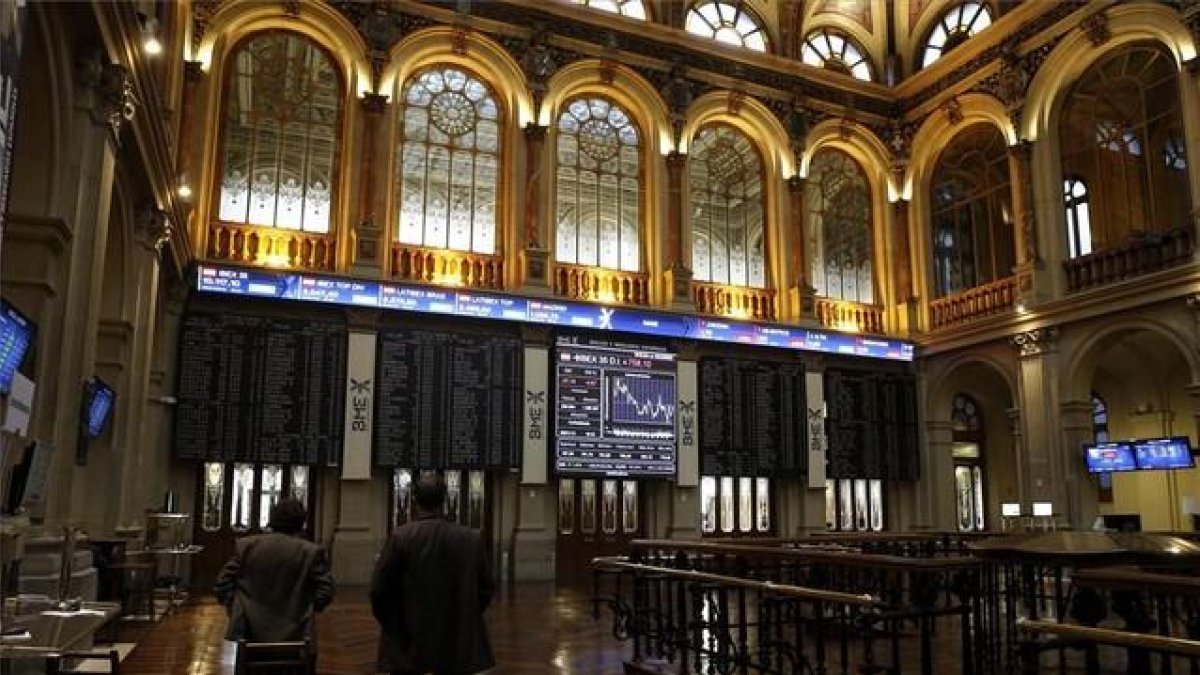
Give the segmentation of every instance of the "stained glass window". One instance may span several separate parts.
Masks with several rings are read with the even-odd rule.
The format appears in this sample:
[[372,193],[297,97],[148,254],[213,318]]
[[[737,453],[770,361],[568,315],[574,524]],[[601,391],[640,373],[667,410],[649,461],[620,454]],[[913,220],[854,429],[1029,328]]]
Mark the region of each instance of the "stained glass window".
[[958,526],[960,531],[981,531],[986,527],[985,485],[983,463],[984,426],[981,411],[977,402],[966,394],[958,393],[952,398],[951,423],[953,436],[952,453],[955,465],[954,472]]
[[428,70],[413,77],[405,85],[401,95],[398,165],[398,216],[397,239],[400,243],[486,254],[494,254],[496,246],[496,220],[502,120],[502,112],[491,90],[476,77],[462,70],[448,67]]
[[556,258],[558,262],[632,271],[639,271],[639,232],[641,200],[641,145],[639,132],[629,115],[619,106],[604,98],[585,98],[572,101],[561,112],[557,125]]
[[1087,186],[1080,178],[1069,178],[1064,181],[1064,196],[1067,226],[1068,241],[1071,258],[1078,257],[1092,253],[1091,228]]
[[801,61],[809,65],[830,69],[847,74],[864,81],[872,81],[872,74],[870,64],[861,48],[850,37],[825,29],[820,29],[809,34],[805,39],[801,51]]
[[202,513],[202,529],[209,532],[221,530],[225,483],[224,464],[218,462],[204,463],[204,499]]
[[870,188],[859,164],[843,152],[832,149],[824,149],[817,152],[810,163],[805,189],[806,233],[811,259],[811,277],[813,286],[819,296],[870,304],[874,302],[872,265]]
[[577,4],[584,5],[596,9],[618,14],[636,19],[647,20],[647,15],[646,8],[642,0],[573,0]]
[[726,125],[713,125],[701,129],[692,142],[689,166],[692,209],[693,267],[695,280],[733,285],[765,287],[763,166],[758,153],[746,135]]
[[249,529],[252,525],[252,515],[254,507],[253,499],[255,483],[255,472],[252,464],[234,464],[233,473],[232,499],[230,505],[230,522],[233,530],[241,532]]
[[966,41],[970,37],[992,24],[991,11],[984,2],[966,2],[950,9],[937,23],[932,30],[927,41],[922,61],[922,67],[926,67],[937,61],[942,55]]
[[1000,131],[990,124],[981,123],[969,127],[954,138],[939,159],[934,174],[931,193],[934,258],[934,297],[951,295],[1012,275],[1015,262],[1015,253],[1007,149]]
[[274,30],[256,35],[239,45],[233,55],[225,95],[218,216],[221,221],[319,233],[330,232],[342,96],[338,73],[326,52],[302,35]]
[[259,527],[264,530],[269,526],[271,512],[274,506],[283,495],[283,468],[279,465],[264,465],[261,469],[259,494]]
[[1085,182],[1093,252],[1122,246],[1135,232],[1161,232],[1188,225],[1190,218],[1189,180],[1182,134],[1183,122],[1179,89],[1179,71],[1174,57],[1158,43],[1135,43],[1110,52],[1088,68],[1071,89],[1063,105],[1059,126],[1060,149],[1063,177],[1076,177]]
[[767,52],[767,38],[762,22],[746,8],[742,2],[733,2],[718,0],[710,0],[698,4],[689,10],[685,23],[685,29],[690,33],[759,52]]
[[290,467],[290,482],[289,493],[291,497],[307,505],[309,493],[309,467],[305,465],[294,465]]

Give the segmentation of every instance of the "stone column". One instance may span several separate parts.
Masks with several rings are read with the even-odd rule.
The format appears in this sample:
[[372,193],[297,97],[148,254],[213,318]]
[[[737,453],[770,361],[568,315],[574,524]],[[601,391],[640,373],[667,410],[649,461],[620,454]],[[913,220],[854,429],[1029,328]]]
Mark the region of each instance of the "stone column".
[[899,304],[908,304],[913,298],[912,269],[909,224],[909,202],[903,198],[891,203],[892,228],[895,245],[895,273],[894,277],[895,291],[895,301]]
[[1027,452],[1024,441],[1020,408],[1015,407],[1006,410],[1010,431],[1013,439],[1014,469],[1016,473],[1018,501],[1023,505],[1028,502],[1028,483],[1030,478],[1028,474]]
[[665,157],[668,181],[667,208],[668,253],[668,281],[671,291],[672,303],[679,309],[686,311],[694,309],[691,293],[691,284],[693,273],[685,255],[684,238],[684,214],[687,207],[687,201],[683,186],[683,171],[687,164],[687,155],[673,150]]
[[122,125],[134,115],[133,85],[126,70],[101,56],[79,61],[77,105],[69,125],[70,150],[63,168],[63,194],[72,195],[62,208],[73,234],[66,255],[66,270],[63,278],[62,341],[40,356],[35,437],[51,440],[56,448],[50,471],[44,515],[47,526],[65,524],[71,516],[71,497],[75,472],[74,461],[78,440],[77,422],[84,379],[93,373],[100,301],[117,147]]
[[815,293],[809,275],[810,266],[807,248],[807,234],[805,226],[805,206],[804,199],[807,179],[797,174],[787,180],[789,199],[789,209],[788,228],[791,234],[790,276],[795,281],[792,289],[793,297],[793,306],[797,318],[813,318]]
[[1073,503],[1064,511],[1070,515],[1070,525],[1077,530],[1090,529],[1098,513],[1098,487],[1086,469],[1082,448],[1084,444],[1093,442],[1095,438],[1092,415],[1093,409],[1091,401],[1067,401],[1060,404],[1061,433],[1063,448],[1064,472],[1066,476],[1066,497]]
[[519,580],[553,580],[555,573],[555,547],[557,535],[557,482],[547,475],[552,449],[548,435],[547,416],[550,412],[550,347],[552,336],[547,330],[527,326],[522,332],[525,340],[524,365],[522,388],[525,393],[522,414],[522,471],[519,483],[515,481],[515,522],[503,530],[504,534],[512,533],[507,549],[511,551],[511,576]]
[[525,145],[525,183],[524,204],[525,208],[523,221],[524,285],[536,289],[544,289],[551,284],[548,275],[548,251],[545,246],[545,240],[541,212],[543,147],[547,132],[547,127],[531,122],[524,127]]
[[1185,391],[1188,395],[1190,402],[1192,422],[1191,428],[1184,428],[1181,432],[1190,435],[1193,439],[1194,448],[1200,440],[1200,383],[1194,383],[1185,387]]
[[1061,447],[1062,440],[1057,417],[1059,407],[1057,387],[1060,369],[1057,348],[1058,332],[1056,328],[1041,328],[1018,334],[1011,339],[1018,352],[1018,395],[1026,460],[1020,468],[1028,475],[1024,497],[1030,501],[1049,501],[1053,503],[1055,514],[1064,516],[1073,521],[1077,517],[1074,500],[1067,497],[1068,490],[1078,486],[1068,484],[1068,476]]
[[1022,141],[1008,148],[1008,160],[1010,179],[1016,267],[1018,302],[1030,308],[1038,301],[1036,273],[1040,262],[1033,194],[1032,155],[1032,142]]
[[183,70],[184,76],[179,109],[180,113],[177,142],[176,171],[178,179],[189,175],[192,170],[192,157],[199,149],[194,142],[195,136],[193,128],[195,107],[197,107],[197,85],[203,80],[204,74],[201,61],[185,61]]
[[927,485],[925,498],[920,505],[919,520],[921,524],[930,526],[937,531],[954,531],[958,530],[956,504],[957,494],[954,480],[953,447],[953,431],[951,422],[947,420],[930,420],[925,423],[925,433],[927,452],[924,457],[922,469],[922,482]]
[[[363,120],[359,174],[359,197],[357,213],[357,224],[354,229],[353,237],[354,247],[351,259],[352,270],[357,274],[375,276],[380,273],[380,243],[385,251],[389,250],[386,242],[379,242],[383,229],[382,224],[386,219],[376,212],[377,181],[387,174],[386,170],[379,172],[375,161],[379,138],[379,127],[387,107],[387,96],[367,92],[359,101],[364,113]],[[391,274],[390,263],[384,262],[384,276]]]
[[151,470],[156,464],[152,455],[170,452],[170,447],[151,440],[146,432],[148,426],[150,381],[156,342],[160,264],[159,255],[170,236],[171,229],[165,215],[152,204],[147,204],[137,213],[134,225],[135,245],[132,254],[133,287],[125,289],[132,294],[130,304],[133,322],[132,345],[128,361],[127,396],[120,403],[125,410],[120,428],[116,429],[114,448],[119,457],[121,494],[116,524],[135,522],[147,508],[158,506],[167,483],[167,476]]
[[[1193,57],[1179,72],[1179,89],[1186,156],[1191,157],[1200,156],[1200,57]],[[1188,171],[1192,211],[1193,241],[1200,241],[1200,172]],[[1188,11],[1194,38],[1200,41],[1200,4],[1193,3]],[[1200,246],[1193,246],[1195,261],[1200,262]]]

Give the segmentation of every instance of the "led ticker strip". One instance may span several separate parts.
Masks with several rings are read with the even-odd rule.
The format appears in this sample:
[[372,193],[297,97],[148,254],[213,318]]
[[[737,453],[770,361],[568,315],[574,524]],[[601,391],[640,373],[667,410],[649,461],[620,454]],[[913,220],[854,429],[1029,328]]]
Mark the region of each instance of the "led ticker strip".
[[704,340],[905,361],[913,360],[913,344],[898,340],[780,325],[771,325],[552,299],[539,299],[493,293],[403,285],[394,283],[297,273],[202,265],[198,267],[197,289],[203,292],[398,310],[621,332],[662,337]]

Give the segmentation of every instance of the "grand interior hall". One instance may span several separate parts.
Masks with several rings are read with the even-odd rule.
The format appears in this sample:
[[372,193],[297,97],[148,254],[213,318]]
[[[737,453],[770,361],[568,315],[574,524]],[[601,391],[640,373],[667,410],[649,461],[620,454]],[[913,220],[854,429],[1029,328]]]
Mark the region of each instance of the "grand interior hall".
[[[1200,170],[1200,0],[0,0],[0,673],[376,673],[380,631],[367,593],[390,536],[436,523],[481,543],[481,585],[498,589],[484,617],[498,673],[963,673],[967,674],[1200,673]],[[307,642],[227,641],[221,570],[249,542],[292,535],[271,512],[296,499],[307,515],[291,543],[328,563],[337,594]],[[445,504],[427,509],[428,485],[444,486]]]

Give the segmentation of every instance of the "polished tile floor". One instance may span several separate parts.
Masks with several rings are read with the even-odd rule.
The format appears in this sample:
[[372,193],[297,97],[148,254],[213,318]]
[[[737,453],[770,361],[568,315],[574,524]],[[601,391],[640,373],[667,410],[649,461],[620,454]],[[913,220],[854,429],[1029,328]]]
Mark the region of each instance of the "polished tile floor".
[[[599,622],[592,618],[591,605],[583,593],[544,584],[521,583],[502,591],[486,615],[498,667],[490,672],[499,675],[567,673],[581,675],[620,674],[623,660],[629,655],[628,647],[611,636],[611,617],[605,614]],[[210,599],[199,599],[145,631],[133,652],[122,664],[123,675],[204,675],[234,673],[234,645],[223,641],[226,621],[223,609]],[[341,588],[333,605],[318,618],[319,672],[323,674],[373,674],[378,632],[370,612],[365,588]]]

